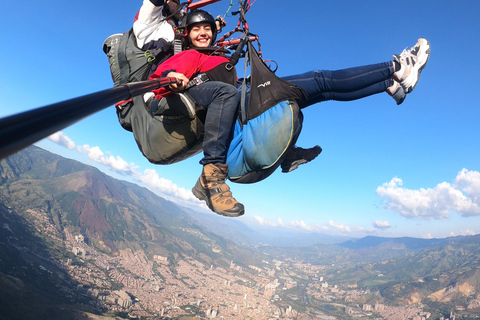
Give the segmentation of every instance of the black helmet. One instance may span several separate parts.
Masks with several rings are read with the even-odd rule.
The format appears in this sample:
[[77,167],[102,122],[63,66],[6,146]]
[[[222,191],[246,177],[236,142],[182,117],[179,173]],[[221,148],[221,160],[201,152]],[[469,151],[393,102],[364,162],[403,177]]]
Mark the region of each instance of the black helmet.
[[209,23],[211,27],[212,31],[212,40],[211,44],[212,46],[215,41],[217,36],[217,31],[215,19],[211,14],[203,10],[197,9],[198,10],[191,11],[188,15],[186,20],[186,24],[187,32],[189,32],[191,26],[192,26],[198,23]]

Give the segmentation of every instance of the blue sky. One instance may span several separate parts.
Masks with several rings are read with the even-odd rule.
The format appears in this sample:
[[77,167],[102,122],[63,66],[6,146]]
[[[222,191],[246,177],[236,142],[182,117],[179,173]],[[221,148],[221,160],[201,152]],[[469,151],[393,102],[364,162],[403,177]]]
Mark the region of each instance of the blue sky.
[[[273,59],[279,64],[278,75],[285,76],[317,69],[339,69],[391,60],[392,55],[414,45],[419,37],[428,38],[432,47],[432,54],[417,86],[400,107],[386,93],[351,102],[324,102],[305,109],[304,128],[297,144],[307,148],[319,143],[324,152],[314,161],[289,174],[278,171],[264,181],[248,185],[230,183],[234,196],[246,206],[246,214],[239,219],[247,224],[358,237],[367,235],[388,236],[440,237],[480,233],[480,109],[477,102],[479,59],[480,1],[422,1],[406,5],[396,1],[317,1],[257,0],[247,15],[251,31],[259,34],[265,59]],[[0,75],[0,116],[5,116],[109,88],[112,84],[107,59],[101,49],[103,41],[110,35],[128,30],[142,1],[136,0],[67,2],[58,0],[25,2],[3,1],[0,10],[5,13],[0,23],[3,35],[0,59],[3,63]],[[203,210],[190,191],[201,171],[200,155],[174,165],[158,166],[150,164],[140,153],[131,134],[121,128],[116,118],[113,106],[63,130],[50,139],[42,140],[38,145],[52,152],[88,163],[117,178],[136,182],[171,200]],[[225,14],[230,0],[223,0],[206,8],[214,14]],[[228,16],[226,32],[232,29],[238,18]],[[239,75],[243,67],[239,63]]]

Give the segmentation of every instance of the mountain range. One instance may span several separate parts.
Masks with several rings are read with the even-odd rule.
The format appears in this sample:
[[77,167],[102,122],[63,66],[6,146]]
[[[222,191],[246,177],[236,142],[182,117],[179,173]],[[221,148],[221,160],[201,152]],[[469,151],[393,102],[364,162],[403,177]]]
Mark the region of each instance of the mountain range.
[[[201,213],[180,207],[137,185],[109,177],[97,169],[73,160],[67,159],[33,146],[0,161],[0,305],[10,305],[8,319],[26,319],[22,316],[15,318],[15,310],[33,301],[36,312],[45,312],[43,319],[59,319],[71,310],[67,306],[75,302],[77,310],[83,301],[66,293],[75,284],[56,262],[71,256],[58,240],[65,238],[67,234],[83,234],[87,245],[108,255],[115,256],[121,250],[141,250],[150,258],[157,256],[167,257],[173,264],[184,259],[194,259],[208,265],[227,267],[233,259],[242,266],[259,265],[263,259],[294,259],[315,265],[329,266],[329,277],[340,284],[355,285],[378,291],[384,300],[394,303],[440,302],[448,304],[473,295],[480,290],[480,254],[478,246],[480,235],[439,239],[393,238],[367,237],[360,239],[337,238],[306,234],[300,241],[298,235],[284,235],[280,238],[255,230],[236,220]],[[31,213],[43,212],[54,227],[46,234],[35,228],[29,220]],[[30,312],[28,307],[21,312]]]

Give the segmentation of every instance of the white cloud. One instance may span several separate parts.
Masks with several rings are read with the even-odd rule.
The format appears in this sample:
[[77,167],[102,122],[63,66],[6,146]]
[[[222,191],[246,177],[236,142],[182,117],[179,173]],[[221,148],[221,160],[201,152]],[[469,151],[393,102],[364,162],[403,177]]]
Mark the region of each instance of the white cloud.
[[76,150],[80,153],[83,153],[87,155],[89,159],[106,166],[115,172],[130,174],[135,174],[138,167],[133,164],[128,163],[119,156],[115,157],[111,155],[107,157],[103,152],[98,146],[92,147],[88,145],[84,145],[82,146],[78,146]]
[[328,230],[328,228],[319,224],[309,225],[303,221],[293,221],[289,223],[284,223],[282,218],[278,218],[277,222],[268,221],[264,218],[259,216],[254,216],[255,220],[262,226],[275,227],[279,227],[287,229],[291,229],[312,232],[319,232]]
[[347,225],[335,222],[331,220],[330,219],[329,224],[330,226],[339,231],[343,233],[348,233],[352,232],[352,229]]
[[459,189],[467,195],[475,204],[480,205],[480,172],[476,171],[469,171],[465,168],[460,171],[455,180],[454,186]]
[[61,131],[59,131],[49,136],[48,139],[55,143],[67,148],[67,149],[71,150],[75,149],[75,143]]
[[373,224],[374,228],[381,229],[386,229],[391,228],[391,226],[389,222],[387,221],[381,221],[377,220],[376,222],[375,220]]
[[478,234],[478,233],[475,232],[471,230],[466,229],[468,230],[462,230],[461,229],[460,234],[466,236],[470,236]]
[[333,221],[332,220],[328,221],[327,225],[317,224],[308,224],[302,220],[299,221],[297,220],[286,223],[280,218],[276,221],[267,221],[264,217],[258,216],[254,216],[255,219],[259,225],[268,227],[277,228],[281,228],[299,231],[303,231],[316,233],[320,233],[339,234],[337,233],[345,234],[347,233],[351,235],[353,234],[357,235],[374,234],[378,232],[373,228],[367,228],[355,226],[351,226]]
[[376,193],[384,199],[384,208],[390,210],[397,212],[401,215],[408,218],[443,219],[447,218],[452,212],[456,212],[463,216],[469,216],[480,215],[480,173],[463,169],[457,176],[454,185],[444,182],[440,183],[434,189],[427,189],[411,190],[402,188],[403,181],[397,177],[377,188]]
[[308,225],[303,221],[294,221],[289,224],[290,227],[295,228],[306,231],[311,232],[320,232],[328,230],[328,228],[319,224]]
[[279,225],[276,223],[265,220],[265,218],[259,216],[255,216],[254,219],[262,226],[276,227]]
[[148,169],[144,171],[144,174],[138,177],[142,183],[143,183],[148,187],[163,193],[170,194],[176,197],[181,199],[186,200],[198,201],[191,191],[183,188],[179,187],[171,181],[160,177],[156,171],[152,169]]
[[286,226],[281,218],[278,218],[277,222],[274,222],[265,220],[265,218],[259,216],[255,216],[254,218],[261,226],[276,227],[289,227],[287,226]]
[[456,235],[465,236],[472,236],[477,234],[477,233],[471,230],[467,229],[468,230],[462,230],[458,232],[460,233],[456,234],[455,232],[450,232],[449,236],[458,236]]

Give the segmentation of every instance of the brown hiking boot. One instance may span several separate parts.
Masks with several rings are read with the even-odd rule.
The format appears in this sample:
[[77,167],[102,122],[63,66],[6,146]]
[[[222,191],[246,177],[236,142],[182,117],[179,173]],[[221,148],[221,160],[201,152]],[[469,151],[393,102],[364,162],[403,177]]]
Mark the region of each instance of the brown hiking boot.
[[237,217],[244,214],[244,206],[233,197],[229,187],[225,182],[228,172],[228,164],[222,164],[219,163],[215,164],[208,164],[203,167],[202,173],[196,184],[192,190],[193,194],[200,200],[205,200],[208,207],[214,212],[221,215],[229,217]]
[[304,149],[300,147],[294,147],[289,149],[285,158],[281,164],[282,172],[287,173],[297,169],[299,165],[307,163],[315,159],[322,151],[320,146],[316,145],[314,148]]

